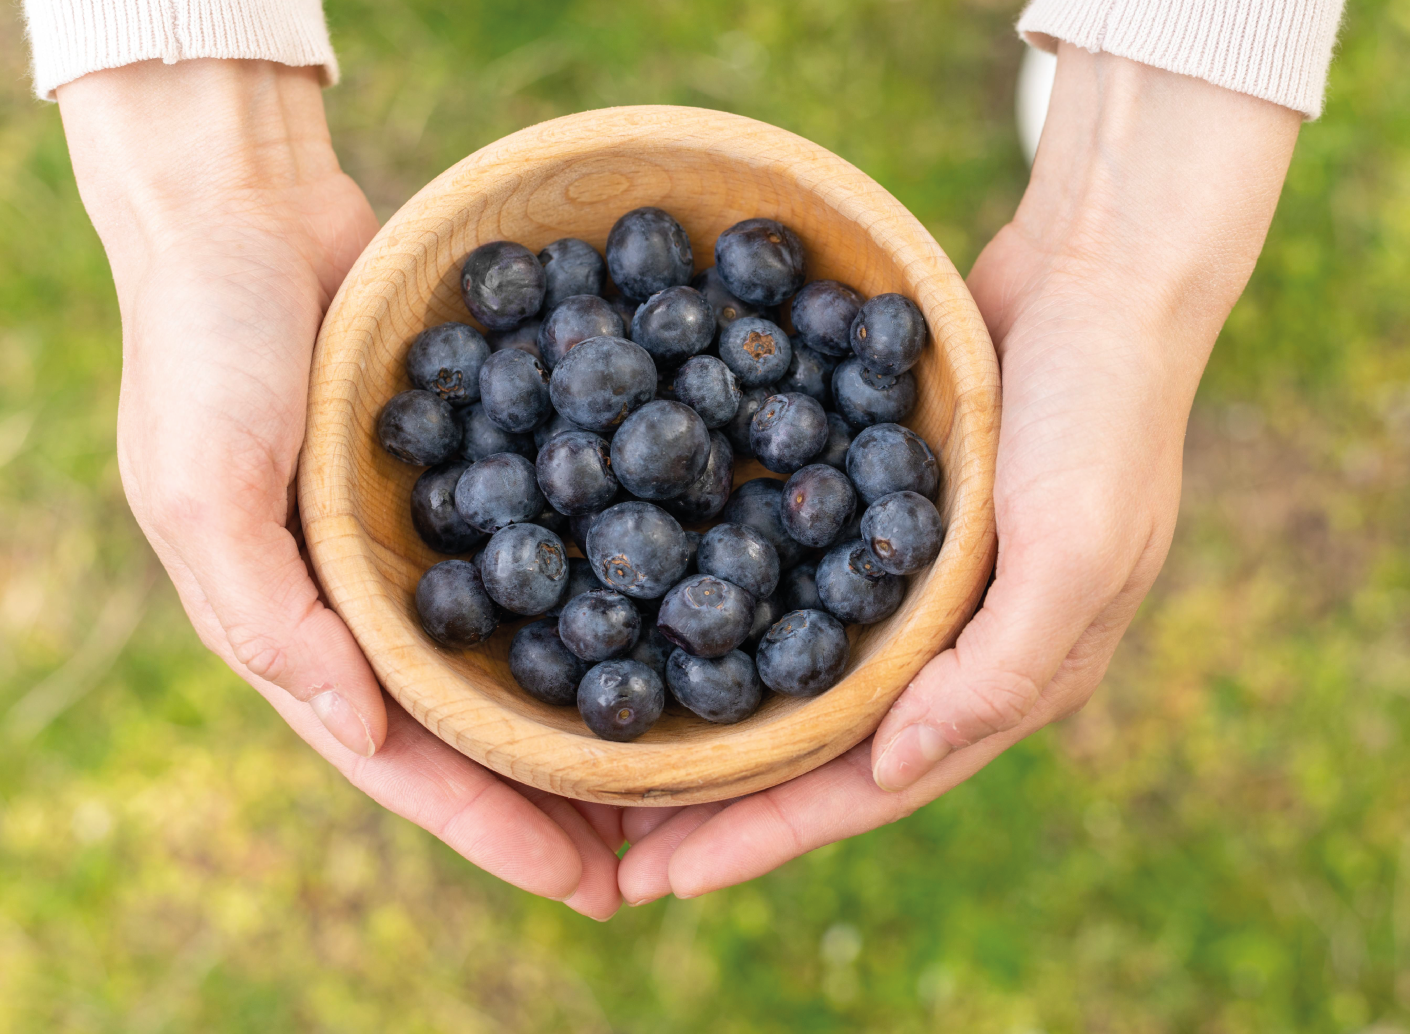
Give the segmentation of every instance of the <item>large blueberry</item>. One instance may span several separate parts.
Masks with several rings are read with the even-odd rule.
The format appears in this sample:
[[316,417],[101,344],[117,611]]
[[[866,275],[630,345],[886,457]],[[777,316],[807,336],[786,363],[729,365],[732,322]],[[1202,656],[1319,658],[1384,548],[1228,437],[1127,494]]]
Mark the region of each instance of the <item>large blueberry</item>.
[[928,566],[938,557],[943,541],[943,527],[939,513],[931,500],[914,492],[904,491],[884,496],[868,507],[861,520],[861,537],[883,569],[894,575],[911,574]]
[[536,451],[533,435],[508,432],[492,421],[485,411],[483,403],[477,403],[458,409],[456,415],[462,430],[461,454],[467,461],[476,462],[490,455],[508,452],[515,453],[533,461]]
[[900,605],[906,586],[905,580],[884,570],[861,539],[852,539],[832,548],[818,564],[816,575],[818,592],[828,612],[846,623],[870,624],[888,618]]
[[492,351],[496,352],[508,348],[512,348],[527,352],[539,359],[538,334],[542,324],[542,319],[534,317],[520,323],[506,331],[491,331],[485,337]]
[[544,270],[546,287],[543,306],[546,311],[553,309],[565,299],[577,295],[600,295],[604,288],[606,271],[603,259],[592,245],[580,239],[566,238],[549,243],[539,254],[538,258]]
[[715,329],[715,318],[709,303],[699,291],[687,286],[677,286],[661,291],[647,299],[635,312],[630,331],[630,338],[648,351],[661,368],[675,367],[708,348],[713,341]]
[[737,648],[748,637],[754,613],[754,598],[739,586],[711,575],[697,574],[684,579],[666,594],[657,617],[657,624],[665,637],[694,656],[719,657]]
[[921,354],[927,335],[926,321],[918,306],[903,295],[893,293],[875,296],[862,306],[850,328],[851,348],[863,364],[874,373],[887,376],[897,376],[914,366]]
[[433,392],[454,405],[461,405],[479,400],[479,372],[491,349],[480,332],[465,324],[452,322],[429,328],[418,335],[409,349],[406,362],[408,377],[417,388]]
[[652,500],[668,499],[680,495],[704,472],[710,454],[710,435],[702,420],[690,407],[678,402],[658,400],[649,403],[632,413],[623,423],[611,442],[611,460],[614,475],[628,491],[640,498]]
[[757,306],[744,301],[730,292],[721,279],[716,268],[712,266],[692,279],[691,286],[701,293],[710,304],[716,320],[716,339],[732,323],[743,317],[761,317],[777,323],[777,310],[771,306]]
[[514,433],[529,432],[549,418],[552,411],[549,388],[549,376],[540,360],[519,349],[506,349],[491,354],[481,368],[480,377],[481,402],[489,419],[504,430]]
[[750,317],[735,321],[721,336],[719,348],[720,357],[735,374],[743,387],[754,387],[773,384],[786,373],[792,358],[791,345],[785,332],[775,324],[767,320]]
[[773,472],[789,474],[807,465],[826,445],[829,433],[826,415],[821,404],[815,399],[803,393],[775,394],[767,399],[755,415],[751,424],[751,448],[762,465]]
[[522,689],[543,703],[560,706],[576,704],[578,684],[590,667],[573,653],[561,642],[556,621],[545,619],[524,625],[514,636],[510,646],[508,660],[511,674]]
[[846,469],[847,454],[854,439],[854,429],[839,413],[827,412],[828,438],[822,450],[814,458],[815,462],[824,463],[842,470]]
[[793,325],[806,346],[821,353],[836,357],[849,355],[852,351],[850,335],[854,321],[863,304],[863,296],[850,286],[831,280],[818,280],[808,284],[792,299],[791,314]]
[[782,521],[790,536],[807,546],[821,548],[833,543],[853,516],[856,505],[856,494],[852,484],[843,472],[827,464],[817,463],[803,467],[792,475],[783,487],[780,506]]
[[715,429],[727,425],[737,412],[743,393],[734,374],[720,358],[701,355],[687,360],[674,375],[673,390],[677,399],[695,410],[708,428]]
[[835,685],[847,664],[850,648],[845,628],[835,617],[817,609],[800,609],[786,614],[770,629],[761,642],[756,655],[758,670],[762,681],[771,689],[790,696],[809,697],[818,695]]
[[553,405],[563,416],[586,429],[602,432],[617,426],[634,410],[650,402],[656,393],[657,371],[650,355],[638,345],[623,338],[601,337],[582,342],[558,362],[550,380],[550,391]]
[[568,560],[562,541],[552,532],[533,524],[515,524],[494,533],[480,558],[480,572],[486,590],[496,603],[514,613],[524,615],[543,614],[557,603],[568,575]]
[[671,499],[663,501],[662,505],[679,520],[686,523],[696,523],[709,520],[717,516],[727,503],[733,482],[733,451],[727,439],[716,430],[709,434],[710,443],[709,456],[704,472],[679,495]]
[[856,427],[865,427],[881,423],[895,423],[906,419],[915,408],[917,392],[914,376],[909,370],[894,377],[876,373],[866,368],[856,356],[842,362],[835,371],[832,385],[835,404],[839,412]]
[[462,268],[461,282],[462,296],[472,315],[489,330],[507,330],[539,312],[545,296],[546,282],[544,270],[537,257],[522,245],[505,240],[481,245],[469,254]]
[[759,707],[764,688],[751,657],[737,649],[717,658],[698,657],[678,648],[670,656],[667,662],[665,680],[668,688],[676,700],[700,717],[712,723],[723,724],[737,723],[752,714]]
[[754,615],[749,634],[744,643],[744,648],[751,650],[755,649],[765,633],[789,609],[783,605],[780,594],[776,593],[771,596],[756,598]]
[[894,423],[882,423],[869,427],[857,434],[847,452],[846,469],[860,496],[868,504],[896,491],[912,491],[933,500],[939,483],[940,469],[933,452],[924,440],[913,431]]
[[831,380],[839,359],[816,351],[800,343],[800,338],[795,336],[791,341],[792,357],[787,371],[773,386],[777,393],[799,392],[811,396],[826,408],[831,402]]
[[559,635],[566,646],[576,655],[584,660],[596,663],[628,652],[637,641],[641,625],[640,615],[628,598],[612,590],[600,588],[582,593],[564,605],[559,621]]
[[776,478],[761,477],[746,482],[735,489],[720,515],[723,521],[747,525],[760,533],[775,549],[779,556],[781,570],[785,571],[801,562],[806,551],[804,546],[789,535],[782,521],[780,509],[783,481]]
[[619,490],[618,494],[605,506],[601,510],[594,512],[569,518],[570,528],[570,537],[586,557],[587,551],[587,535],[593,525],[603,512],[620,503],[630,501],[631,497],[623,490]]
[[744,458],[754,458],[751,438],[753,417],[773,393],[772,385],[743,389],[735,414],[723,429],[737,457]]
[[454,492],[460,478],[469,465],[461,460],[452,460],[424,471],[413,487],[411,497],[411,513],[413,526],[422,540],[433,550],[447,554],[465,554],[486,538],[485,534],[472,526],[460,516],[454,505]]
[[776,550],[757,530],[742,524],[721,523],[706,531],[701,541],[697,558],[697,567],[700,572],[733,582],[746,590],[756,599],[769,596],[775,591],[780,577],[779,559]]
[[539,486],[550,505],[561,514],[577,516],[595,512],[605,507],[617,492],[619,485],[612,471],[609,447],[607,441],[592,432],[577,430],[562,433],[547,441],[539,453],[535,467]]
[[805,277],[805,257],[802,243],[794,232],[775,220],[755,217],[736,224],[717,237],[715,248],[716,268],[727,289],[742,300],[761,306],[777,306],[802,288]]
[[632,501],[613,506],[594,519],[586,534],[586,554],[593,566],[594,572],[604,585],[637,599],[650,599],[662,596],[684,575],[689,559],[686,538],[678,522],[668,513],[651,503]]
[[625,658],[615,658],[601,663],[590,669],[579,684],[577,699],[578,709],[589,729],[603,739],[624,742],[636,739],[650,729],[660,717],[665,705],[665,688],[661,676],[641,662]]
[[400,392],[387,402],[379,416],[378,433],[380,442],[389,453],[405,462],[426,466],[438,464],[450,458],[461,444],[461,430],[450,404],[436,394],[418,389]]
[[544,509],[545,499],[538,485],[534,464],[524,457],[514,453],[501,453],[489,456],[474,464],[463,473],[456,487],[454,496],[455,508],[468,523],[485,532],[494,533],[512,524],[534,521]]
[[781,577],[778,595],[784,611],[811,609],[824,609],[816,584],[816,563],[805,562],[784,573]]
[[576,295],[565,299],[548,313],[539,330],[538,345],[543,364],[551,371],[571,349],[583,341],[596,337],[622,337],[625,329],[620,316],[606,300],[594,295]]
[[613,281],[624,295],[641,302],[668,288],[686,284],[692,276],[694,261],[690,240],[684,229],[670,214],[658,208],[644,207],[625,213],[613,227],[606,242],[606,261]]
[[443,645],[454,648],[465,648],[483,641],[493,633],[498,623],[498,612],[494,602],[487,593],[475,564],[462,560],[448,560],[435,565],[426,571],[418,583],[415,598],[418,615],[427,634]]

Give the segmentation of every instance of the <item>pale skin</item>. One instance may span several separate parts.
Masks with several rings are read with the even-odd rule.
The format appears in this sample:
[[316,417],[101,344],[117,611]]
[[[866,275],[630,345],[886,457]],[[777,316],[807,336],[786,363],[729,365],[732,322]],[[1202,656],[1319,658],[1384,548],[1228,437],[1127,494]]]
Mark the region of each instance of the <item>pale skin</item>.
[[88,75],[58,91],[81,194],[110,257],[123,316],[124,360],[117,451],[128,498],[203,641],[264,696],[301,736],[377,802],[431,830],[477,866],[596,918],[669,894],[687,898],[756,877],[809,850],[904,817],[969,777],[1012,744],[1085,704],[1167,555],[1178,507],[1183,438],[1195,390],[1218,332],[1249,277],[1270,223],[1301,120],[1282,107],[1118,58],[1062,46],[1051,110],[1028,189],[1014,218],[985,249],[968,280],[1001,356],[1004,405],[995,494],[1000,550],[995,582],[957,644],[925,665],[869,740],[812,773],[745,799],[686,808],[621,810],[562,799],[503,779],[445,746],[384,695],[346,626],[322,601],[299,540],[292,494],[314,336],[338,283],[377,227],[368,203],[333,155],[315,73],[262,62],[147,63]]

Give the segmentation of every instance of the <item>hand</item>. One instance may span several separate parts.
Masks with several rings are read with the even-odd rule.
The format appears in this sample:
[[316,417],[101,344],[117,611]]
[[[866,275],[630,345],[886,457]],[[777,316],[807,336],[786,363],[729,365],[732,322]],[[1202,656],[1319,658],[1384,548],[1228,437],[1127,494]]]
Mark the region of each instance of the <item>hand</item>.
[[995,582],[953,648],[932,659],[902,694],[872,739],[806,776],[736,802],[627,813],[623,828],[631,845],[618,875],[625,899],[634,904],[672,893],[684,898],[753,878],[808,850],[903,817],[975,773],[1008,746],[1086,703],[1167,555],[1179,502],[1183,438],[1194,393],[1216,336],[1247,281],[1269,225],[1299,126],[1297,113],[1187,77],[1064,45],[1050,112],[1028,190],[1014,220],[985,248],[968,281],[1001,357],[1004,408],[994,491],[999,550]]
[[314,72],[262,62],[192,61],[169,66],[151,62],[89,75],[60,89],[59,99],[81,193],[110,257],[122,313],[124,357],[117,454],[127,496],[204,643],[261,693],[303,738],[375,800],[436,834],[471,861],[510,882],[602,919],[618,908],[615,852],[622,840],[618,809],[579,804],[502,780],[437,740],[384,695],[344,622],[324,604],[303,553],[294,499],[296,463],[304,432],[309,366],[321,317],[345,274],[378,227],[360,188],[341,172],[332,150]]

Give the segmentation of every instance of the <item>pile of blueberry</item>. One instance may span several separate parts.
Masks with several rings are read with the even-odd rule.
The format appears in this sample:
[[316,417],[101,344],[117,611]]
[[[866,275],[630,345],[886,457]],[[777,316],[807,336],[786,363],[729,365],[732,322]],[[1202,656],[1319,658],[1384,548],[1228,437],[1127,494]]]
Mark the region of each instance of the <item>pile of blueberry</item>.
[[[944,533],[934,500],[941,475],[935,457],[923,439],[900,425],[916,405],[915,365],[928,335],[919,307],[898,293],[865,298],[842,282],[805,279],[804,248],[793,231],[772,219],[748,219],[723,232],[715,246],[715,266],[695,275],[691,241],[677,220],[661,209],[641,208],[625,214],[610,231],[605,260],[584,240],[560,239],[537,255],[515,242],[486,243],[467,256],[461,282],[465,304],[487,334],[459,322],[428,328],[410,346],[406,369],[415,388],[392,397],[378,420],[381,443],[398,459],[428,467],[411,492],[413,526],[432,550],[475,557],[438,562],[421,578],[415,600],[425,632],[443,645],[459,649],[483,642],[509,616],[541,616],[515,633],[508,660],[518,685],[541,702],[577,706],[588,727],[607,740],[632,740],[654,725],[670,696],[708,722],[736,723],[758,708],[765,689],[797,696],[820,695],[838,680],[850,657],[846,625],[879,622],[901,605],[906,577],[936,560]],[[735,458],[752,457],[783,478],[760,477],[732,489]],[[791,338],[781,326],[780,306],[790,301]],[[620,295],[604,298],[609,276]],[[565,540],[583,554],[570,559]]]

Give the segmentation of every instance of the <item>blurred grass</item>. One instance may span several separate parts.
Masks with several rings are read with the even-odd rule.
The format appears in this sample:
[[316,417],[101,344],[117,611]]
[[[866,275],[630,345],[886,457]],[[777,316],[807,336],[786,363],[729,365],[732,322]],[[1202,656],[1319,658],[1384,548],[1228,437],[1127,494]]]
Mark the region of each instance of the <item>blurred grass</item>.
[[[1333,1032],[1410,1030],[1410,348],[1410,0],[1352,0],[1324,120],[1305,129],[1266,253],[1216,352],[1189,435],[1185,510],[1171,561],[1093,703],[905,823],[815,853],[756,883],[689,902],[658,903],[599,925],[505,887],[358,797],[201,648],[125,509],[112,452],[120,325],[104,258],[75,194],[56,110],[29,100],[16,11],[0,5],[0,686],[0,1031],[598,1031]],[[857,162],[911,207],[964,269],[1014,207],[1026,177],[1011,125],[1011,90],[1019,57],[1009,0],[618,1],[586,0],[329,0],[346,82],[326,96],[340,154],[384,217],[437,171],[503,133],[556,114],[619,102],[671,102],[723,107],[786,126]]]

